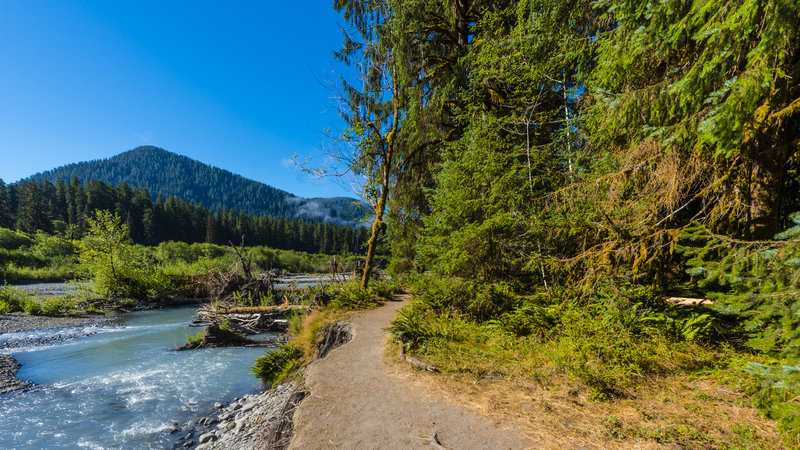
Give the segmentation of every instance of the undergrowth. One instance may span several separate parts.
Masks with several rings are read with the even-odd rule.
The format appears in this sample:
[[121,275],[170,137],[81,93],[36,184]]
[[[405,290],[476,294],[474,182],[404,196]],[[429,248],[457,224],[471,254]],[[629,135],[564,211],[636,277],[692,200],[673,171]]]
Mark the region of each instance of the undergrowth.
[[418,276],[411,279],[415,302],[400,313],[390,329],[394,337],[403,343],[406,351],[424,355],[444,370],[475,372],[477,376],[493,370],[499,374],[538,378],[564,374],[592,391],[592,398],[603,399],[624,395],[642,376],[689,372],[714,366],[719,353],[703,345],[709,338],[725,329],[720,320],[710,314],[667,307],[653,288],[604,286],[592,298],[568,298],[568,292],[519,295],[507,284],[480,284],[467,280]]
[[[665,302],[663,292],[652,286],[628,286],[608,282],[597,286],[592,295],[587,297],[571,296],[568,289],[519,294],[508,284],[482,284],[457,278],[443,278],[426,274],[409,277],[414,302],[400,312],[389,329],[393,336],[410,353],[422,358],[446,374],[473,376],[477,379],[494,378],[534,382],[542,386],[560,385],[564,380],[594,401],[611,401],[634,396],[642,381],[685,376],[711,376],[737,383],[755,405],[768,417],[776,420],[787,441],[796,444],[800,421],[796,399],[800,397],[800,366],[785,359],[769,359],[746,348],[747,333],[734,315],[712,308],[675,306]],[[676,434],[699,445],[703,439],[693,440],[673,430]],[[655,440],[669,441],[667,436]]]
[[79,310],[80,302],[78,298],[73,296],[63,295],[44,297],[36,297],[9,286],[0,286],[0,314],[6,314],[16,312],[24,312],[35,315],[62,316],[75,313]]
[[254,364],[251,368],[251,372],[255,378],[261,379],[263,383],[273,386],[279,383],[284,379],[299,365],[302,354],[302,350],[294,344],[290,343],[281,346],[275,350],[270,351],[255,360]]

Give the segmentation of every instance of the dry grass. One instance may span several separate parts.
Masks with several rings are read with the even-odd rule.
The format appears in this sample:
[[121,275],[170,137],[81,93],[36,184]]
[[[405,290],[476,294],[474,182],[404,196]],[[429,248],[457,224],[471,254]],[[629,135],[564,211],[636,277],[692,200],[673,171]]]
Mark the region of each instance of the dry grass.
[[785,448],[774,422],[761,416],[744,395],[712,378],[691,378],[687,376],[646,377],[622,398],[606,401],[590,401],[590,391],[570,382],[566,376],[556,375],[520,378],[488,376],[482,378],[462,373],[436,374],[419,370],[399,359],[399,345],[390,344],[386,353],[394,374],[416,388],[480,412],[494,422],[507,425],[537,444],[537,448],[657,448],[665,447],[684,448]]
[[290,327],[291,342],[303,350],[303,363],[308,363],[316,359],[319,344],[322,339],[321,330],[326,326],[334,322],[345,321],[352,316],[353,312],[339,310],[327,309],[322,310],[316,309],[311,309],[309,313],[304,316],[301,322],[295,327]]

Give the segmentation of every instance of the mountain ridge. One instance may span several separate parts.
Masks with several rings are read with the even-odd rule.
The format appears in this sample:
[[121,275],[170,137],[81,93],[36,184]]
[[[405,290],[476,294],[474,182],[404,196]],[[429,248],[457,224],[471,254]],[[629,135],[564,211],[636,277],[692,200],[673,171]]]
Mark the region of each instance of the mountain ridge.
[[341,225],[355,225],[362,221],[368,211],[363,202],[347,197],[305,198],[226,170],[153,146],[140,146],[109,158],[72,163],[32,175],[24,180],[56,182],[59,178],[69,182],[74,176],[83,182],[93,179],[116,186],[124,182],[133,188],[143,188],[148,190],[153,198],[160,194],[166,197],[175,196],[192,203],[201,204],[210,209],[234,209],[253,215],[319,221]]

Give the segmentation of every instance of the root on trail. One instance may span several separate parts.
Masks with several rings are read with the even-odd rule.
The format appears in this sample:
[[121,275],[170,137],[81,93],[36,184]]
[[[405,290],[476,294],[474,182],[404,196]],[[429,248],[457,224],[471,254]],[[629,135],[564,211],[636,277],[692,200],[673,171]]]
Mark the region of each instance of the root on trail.
[[294,413],[299,405],[310,393],[301,386],[290,395],[277,419],[269,425],[264,434],[263,439],[266,443],[265,448],[279,450],[283,450],[288,448],[294,433],[294,424],[293,419]]

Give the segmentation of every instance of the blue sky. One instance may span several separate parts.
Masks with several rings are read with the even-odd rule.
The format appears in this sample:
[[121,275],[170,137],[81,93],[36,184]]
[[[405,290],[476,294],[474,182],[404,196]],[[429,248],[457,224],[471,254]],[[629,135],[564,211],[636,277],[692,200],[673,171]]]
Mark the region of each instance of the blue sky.
[[0,0],[0,178],[9,183],[34,173],[73,162],[106,158],[141,145],[154,145],[306,197],[354,194],[330,180],[308,180],[287,163],[294,153],[322,163],[321,143],[332,141],[325,131],[340,125],[329,85],[338,78],[332,51],[340,45],[342,20],[331,7],[332,1],[299,2],[263,1],[212,2],[198,1],[65,1]]

